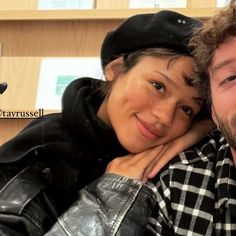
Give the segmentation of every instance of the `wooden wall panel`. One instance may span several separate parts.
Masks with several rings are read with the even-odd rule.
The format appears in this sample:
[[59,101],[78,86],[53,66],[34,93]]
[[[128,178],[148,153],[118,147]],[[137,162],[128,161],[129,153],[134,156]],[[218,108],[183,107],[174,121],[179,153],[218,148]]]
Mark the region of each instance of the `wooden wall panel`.
[[190,8],[207,8],[216,7],[216,0],[188,0],[187,3],[187,7]]
[[40,62],[41,58],[33,57],[35,58],[27,57],[0,57],[0,82],[7,82],[8,86],[7,90],[1,95],[0,100],[0,109],[9,109],[16,110],[23,109],[21,110],[33,109],[35,105],[35,98],[36,96],[38,79]]
[[128,8],[128,6],[129,0],[97,0],[96,3],[96,8],[99,9],[120,9],[124,8],[122,9]]
[[[0,11],[3,10],[36,10],[37,8],[38,0],[0,0]],[[127,8],[129,4],[129,0],[95,0],[95,8],[100,9],[123,9]],[[215,7],[216,5],[216,0],[188,0],[187,2],[187,6],[190,7]]]
[[[96,7],[96,8],[101,9],[123,9],[128,8],[129,2],[129,0],[97,0]],[[216,5],[216,0],[188,0],[187,3],[187,7],[191,7],[198,8],[198,7],[202,8],[215,7]]]
[[101,21],[95,21],[90,21],[12,21],[0,21],[0,40],[2,51],[2,56],[69,56],[94,56],[99,55],[102,41],[106,33],[118,26],[122,22],[119,20]]
[[[0,109],[18,110],[16,109],[30,110],[34,107],[38,80],[40,61],[40,57],[59,57],[98,56],[100,53],[101,44],[107,32],[117,27],[124,19],[137,12],[136,10],[128,9],[129,0],[96,0],[96,8],[99,10],[77,11],[32,11],[37,9],[37,4],[38,0],[0,0],[0,39],[0,47],[1,51],[0,64],[0,82],[5,81],[9,84],[7,91],[0,96]],[[216,0],[188,0],[187,8],[180,10],[184,14],[191,16],[207,17],[216,12]],[[0,145],[18,133],[30,120],[26,119],[0,119]],[[139,13],[148,11],[148,9],[139,9]],[[116,21],[113,17],[117,17]]]
[[0,146],[13,137],[28,124],[31,120],[29,119],[0,119]]
[[37,0],[0,0],[0,10],[33,10],[37,8]]

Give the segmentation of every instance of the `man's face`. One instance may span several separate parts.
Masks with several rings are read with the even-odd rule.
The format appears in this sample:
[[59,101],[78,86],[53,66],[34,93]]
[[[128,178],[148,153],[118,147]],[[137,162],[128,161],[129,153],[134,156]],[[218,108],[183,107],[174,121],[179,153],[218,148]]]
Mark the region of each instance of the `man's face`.
[[236,149],[236,86],[236,37],[230,37],[219,46],[216,50],[213,56],[212,62],[209,68],[210,80],[211,93],[212,99],[212,110],[213,118],[215,122],[219,127],[233,149]]

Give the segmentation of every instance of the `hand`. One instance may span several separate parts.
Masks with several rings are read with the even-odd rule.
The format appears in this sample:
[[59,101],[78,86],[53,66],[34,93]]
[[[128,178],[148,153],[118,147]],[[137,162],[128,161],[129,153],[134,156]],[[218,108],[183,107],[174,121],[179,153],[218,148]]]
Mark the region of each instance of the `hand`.
[[173,158],[178,154],[197,142],[204,137],[205,134],[215,127],[214,123],[210,120],[203,120],[201,121],[195,122],[187,132],[181,136],[165,144],[157,146],[137,154],[130,154],[126,156],[116,158],[108,164],[106,171],[108,173],[112,173],[116,174],[130,178],[137,179],[146,182],[157,174],[161,168],[169,162]]
[[159,145],[159,146],[152,148],[137,154],[131,154],[121,157],[116,158],[109,163],[106,170],[106,173],[112,173],[128,177],[128,178],[137,179],[142,181],[145,182],[148,180],[147,175],[144,175],[145,169],[150,165],[151,165],[160,152],[161,153],[164,147],[164,145]]

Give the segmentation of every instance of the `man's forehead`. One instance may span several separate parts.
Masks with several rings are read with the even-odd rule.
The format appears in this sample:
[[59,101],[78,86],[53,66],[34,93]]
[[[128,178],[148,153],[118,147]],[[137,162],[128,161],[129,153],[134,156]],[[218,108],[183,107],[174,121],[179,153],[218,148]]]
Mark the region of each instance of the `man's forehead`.
[[208,70],[210,74],[217,72],[218,70],[231,63],[234,63],[236,59],[236,36],[233,36],[228,38],[218,46],[214,53],[212,57],[211,63]]

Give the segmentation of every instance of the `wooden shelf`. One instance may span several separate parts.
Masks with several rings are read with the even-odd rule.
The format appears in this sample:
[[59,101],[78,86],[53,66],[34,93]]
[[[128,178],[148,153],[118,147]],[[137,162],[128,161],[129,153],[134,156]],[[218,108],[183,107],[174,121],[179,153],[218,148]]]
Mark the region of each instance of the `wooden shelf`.
[[[211,17],[220,9],[216,7],[216,0],[187,0],[187,8],[175,8],[167,9],[161,8],[129,9],[128,6],[129,0],[96,0],[95,9],[87,10],[37,10],[38,0],[0,0],[0,82],[7,82],[9,86],[6,92],[0,96],[0,109],[7,111],[30,111],[35,110],[35,106],[41,59],[47,57],[70,57],[99,56],[102,42],[106,33],[118,27],[123,20],[133,15],[144,13],[155,13],[162,10],[170,10],[178,12],[188,16],[203,19]],[[29,123],[31,119],[28,119],[0,117],[0,145],[7,141],[19,132],[23,127]],[[58,110],[46,110],[42,107],[44,114],[58,112]]]
[[213,16],[217,12],[218,8],[212,8],[176,8],[166,9],[162,8],[148,9],[103,9],[81,10],[50,10],[52,11],[35,10],[19,11],[21,10],[13,11],[0,11],[0,21],[20,21],[24,20],[29,21],[36,21],[41,20],[39,21],[58,20],[120,20],[125,19],[133,15],[143,13],[155,13],[162,10],[171,10],[176,11],[185,15],[200,18],[205,18]]

